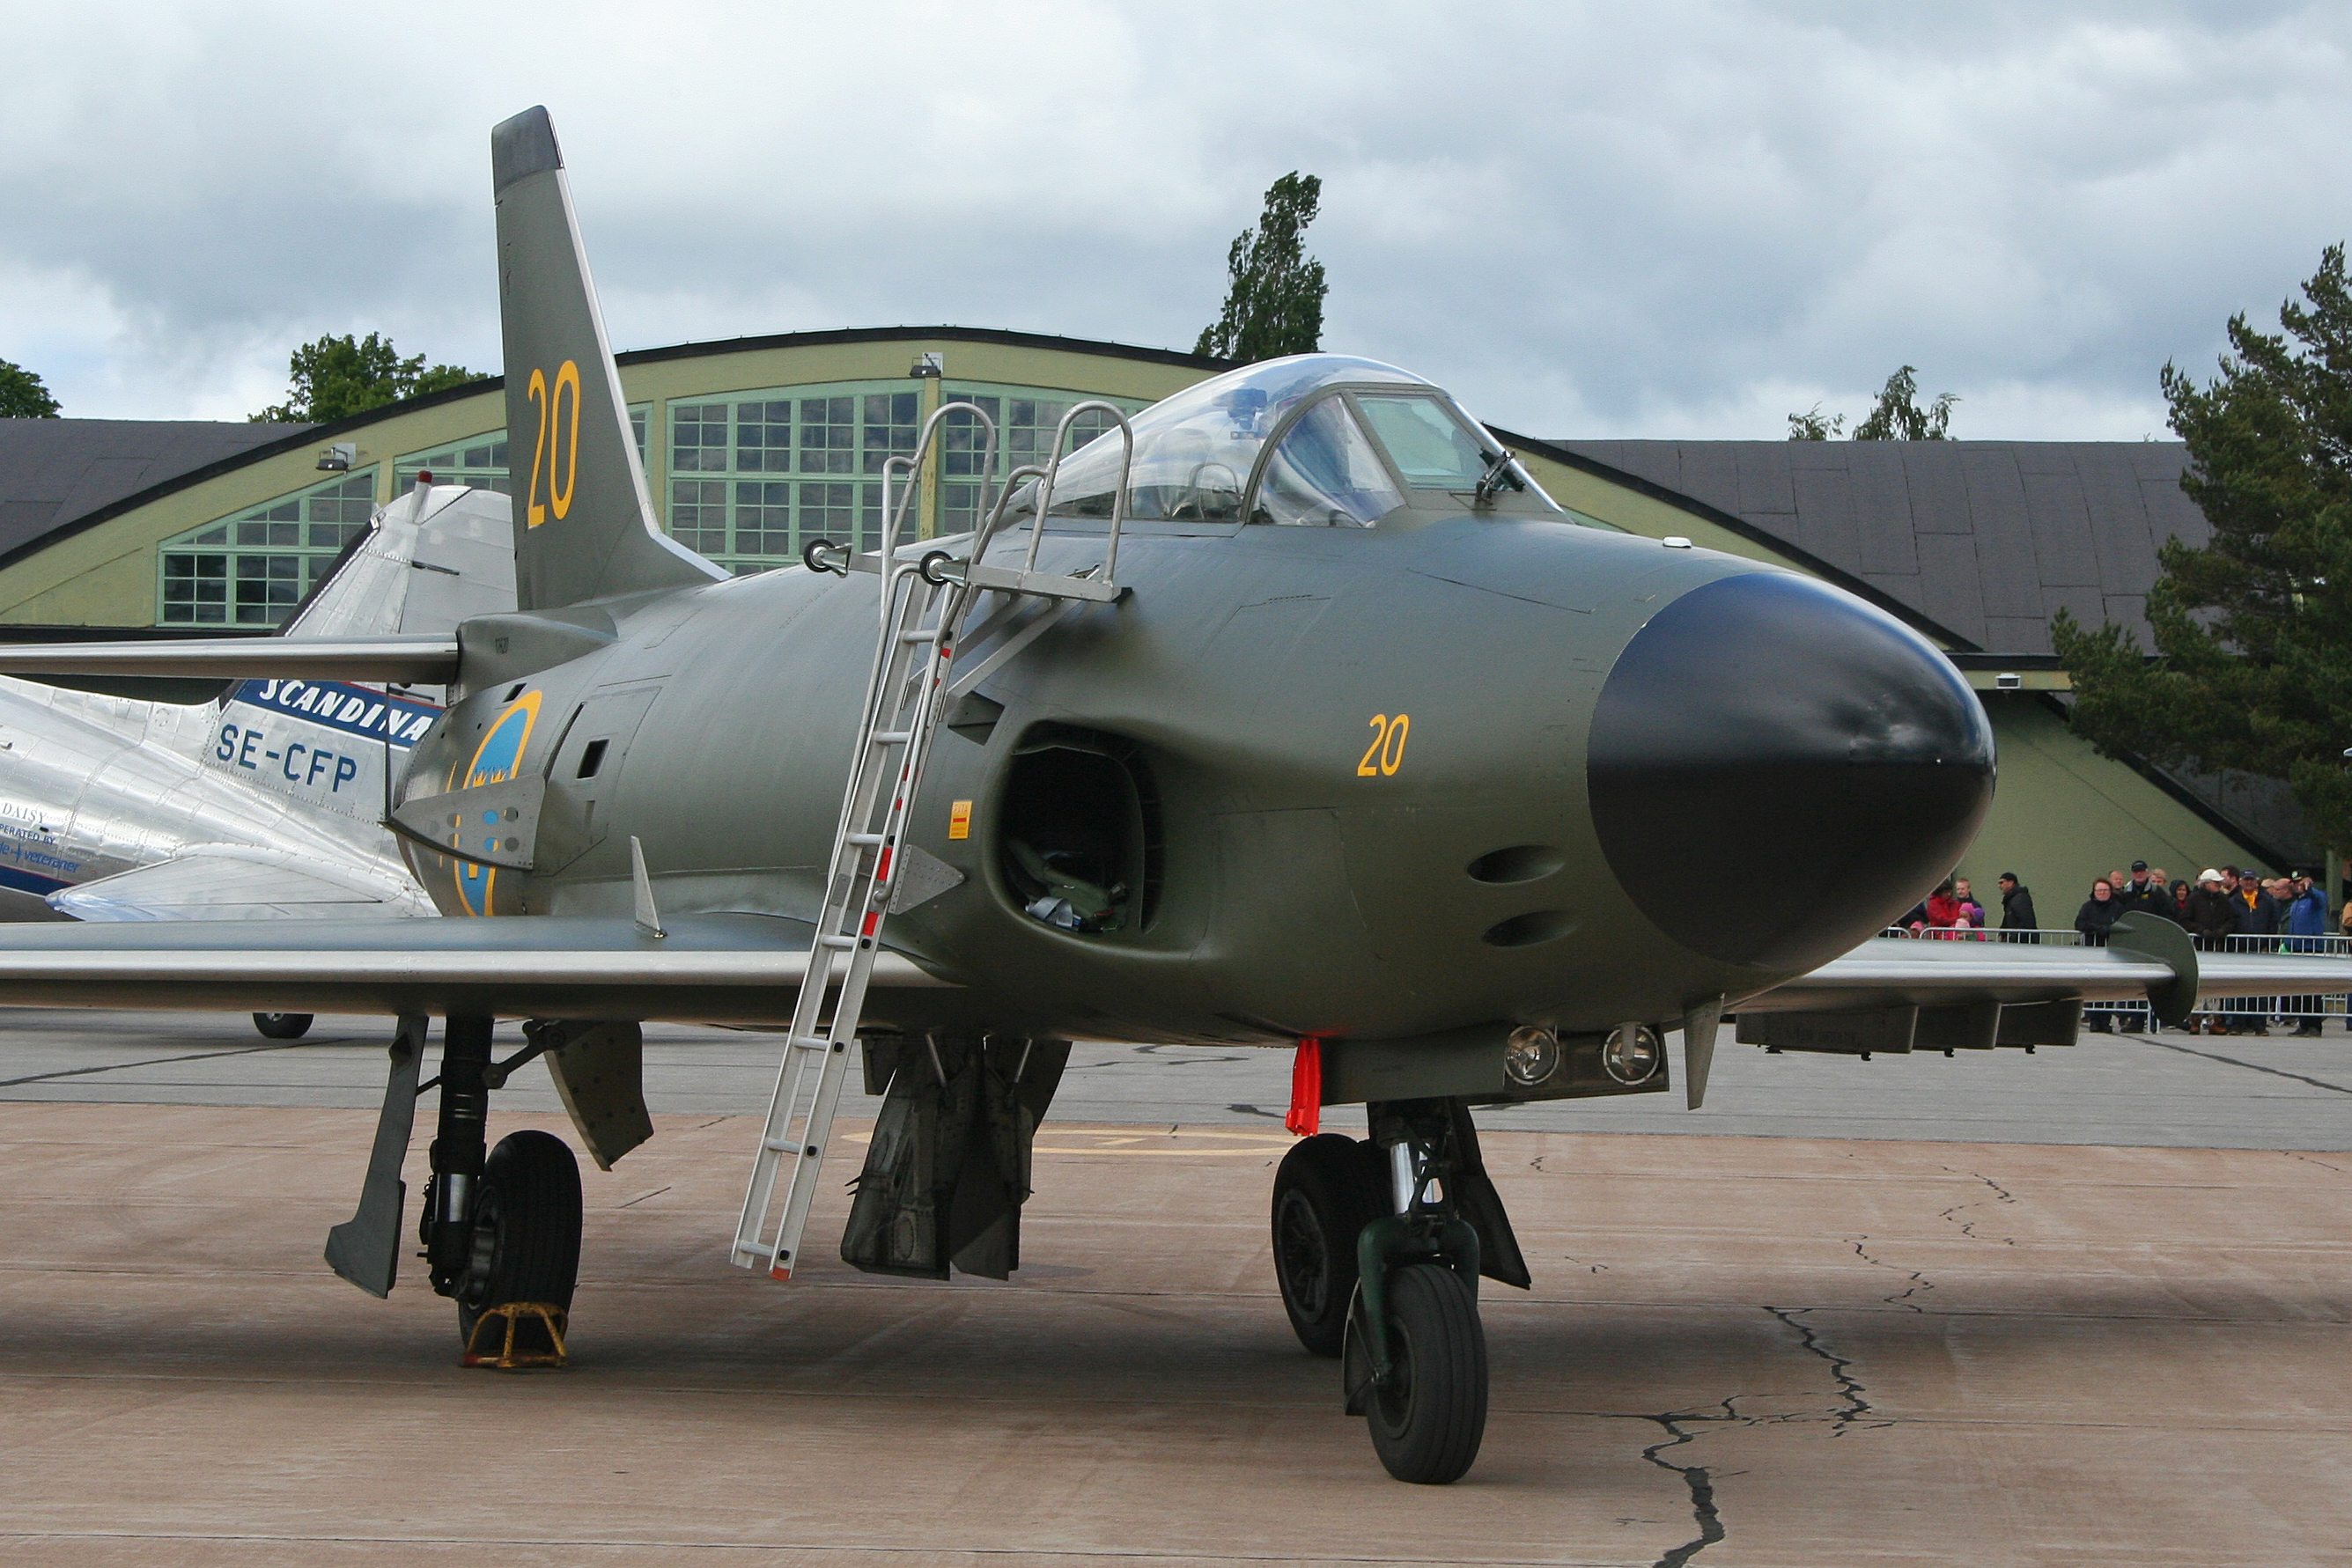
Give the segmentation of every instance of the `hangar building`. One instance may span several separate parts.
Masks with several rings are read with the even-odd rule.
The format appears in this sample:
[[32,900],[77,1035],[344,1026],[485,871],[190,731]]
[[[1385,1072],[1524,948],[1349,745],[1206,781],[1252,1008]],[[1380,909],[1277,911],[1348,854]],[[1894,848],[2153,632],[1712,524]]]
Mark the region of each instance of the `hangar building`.
[[[1947,651],[1988,703],[2000,744],[2001,777],[1994,813],[1965,870],[1988,895],[1996,872],[2013,869],[2037,892],[2043,924],[2065,925],[2093,876],[2142,856],[2181,875],[2221,862],[2274,867],[2314,852],[2278,791],[2244,779],[2185,779],[2097,754],[2067,728],[2047,622],[2057,607],[2139,628],[2159,542],[2173,535],[2201,542],[2208,525],[2177,485],[2186,455],[2173,443],[1549,441],[1496,430],[1554,497],[1586,523],[1656,537],[1671,536],[1830,579],[1897,614]],[[282,621],[369,514],[429,468],[438,479],[507,487],[503,382],[492,378],[321,426],[55,419],[0,421],[0,627],[18,637],[262,632]],[[989,329],[905,328],[799,333],[637,350],[618,356],[622,381],[662,522],[677,538],[740,573],[794,561],[806,538],[879,533],[881,467],[941,404],[971,401],[996,419],[1011,465],[1041,452],[1072,402],[1099,397],[1132,412],[1227,366],[1186,353]],[[969,528],[976,496],[971,444],[953,438],[926,463],[918,503],[926,535]],[[1735,897],[1743,868],[1730,864],[1706,896]]]

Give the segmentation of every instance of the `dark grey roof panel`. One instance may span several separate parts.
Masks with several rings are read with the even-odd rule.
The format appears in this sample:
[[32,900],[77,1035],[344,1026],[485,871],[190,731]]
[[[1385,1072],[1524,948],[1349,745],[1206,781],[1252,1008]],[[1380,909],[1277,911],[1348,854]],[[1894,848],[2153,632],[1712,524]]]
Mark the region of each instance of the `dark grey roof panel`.
[[308,428],[300,424],[80,419],[0,419],[0,553],[16,549],[79,517],[176,476],[281,439]]
[[1921,450],[1903,465],[1912,480],[1912,507],[1916,528],[1922,533],[1970,534],[1974,529],[1968,490],[1958,444],[1928,443],[1916,444],[1936,450]]
[[1744,517],[1787,516],[1797,512],[1789,463],[1778,455],[1754,452],[1748,444],[1741,444],[1734,455],[1740,502],[1733,509]]
[[1853,496],[1860,519],[1868,519],[1868,526],[1861,526],[1861,568],[1866,575],[1887,573],[1916,578],[1919,569],[1909,485],[1904,466],[1900,463],[1871,462],[1853,467]]
[[2099,563],[2079,476],[2071,466],[2056,472],[2021,470],[2031,537],[2041,580],[2045,585],[2097,587],[2101,582]]
[[1923,533],[1917,537],[1921,568],[1919,608],[1932,619],[1980,648],[1988,646],[1983,592],[1976,541],[1969,536],[1946,533]]
[[2205,543],[2210,527],[2178,486],[2186,451],[2177,443],[1562,442],[1554,444],[1699,501],[1873,586],[1931,622],[1991,653],[2047,653],[2047,615],[2063,604],[2088,625],[2112,619],[2153,646],[2144,617],[2145,595],[2158,575],[2157,548],[2167,538]]
[[1851,475],[1842,469],[1799,467],[1790,476],[1798,544],[1823,559],[1857,562],[1863,559],[1862,534],[1856,513]]
[[2021,476],[2011,452],[1974,443],[1960,453],[1987,615],[2031,619],[2042,613],[2042,583],[2038,570]]

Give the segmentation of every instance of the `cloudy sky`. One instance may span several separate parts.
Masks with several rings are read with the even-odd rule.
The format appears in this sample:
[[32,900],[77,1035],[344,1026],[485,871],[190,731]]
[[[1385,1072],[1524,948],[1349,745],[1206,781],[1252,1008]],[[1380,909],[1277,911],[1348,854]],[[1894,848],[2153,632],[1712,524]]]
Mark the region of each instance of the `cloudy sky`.
[[1331,277],[1325,346],[1391,360],[1449,383],[1488,419],[1541,435],[1778,437],[1791,409],[1854,410],[1899,362],[1960,397],[1958,435],[2134,439],[2164,431],[2158,367],[2210,364],[2231,311],[2263,319],[2352,225],[2352,8],[2262,4],[1594,4],[1005,0],[977,4],[460,5],[100,4],[0,14],[9,104],[0,173],[0,355],[41,372],[73,416],[238,418],[282,392],[287,350],[322,332],[388,330],[404,350],[488,371],[499,364],[486,133],[496,120],[536,101],[553,111],[616,347],[858,325],[957,322],[1188,349],[1222,297],[1225,249],[1274,178],[1296,167],[1324,178],[1324,213],[1308,237]]

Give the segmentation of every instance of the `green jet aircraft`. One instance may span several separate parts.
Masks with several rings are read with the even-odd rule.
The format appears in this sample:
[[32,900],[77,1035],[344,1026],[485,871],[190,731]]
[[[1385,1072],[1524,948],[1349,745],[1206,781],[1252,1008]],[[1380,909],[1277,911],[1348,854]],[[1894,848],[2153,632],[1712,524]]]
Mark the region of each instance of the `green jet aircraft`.
[[[1944,656],[1898,621],[1830,585],[1738,558],[1574,524],[1440,388],[1382,363],[1327,354],[1236,369],[1126,419],[1048,466],[994,477],[994,433],[969,404],[936,419],[989,487],[980,529],[901,544],[908,485],[896,485],[880,548],[819,540],[802,568],[732,580],[656,528],[547,113],[534,108],[492,134],[508,413],[514,447],[517,612],[470,619],[451,637],[48,646],[0,650],[0,670],[447,682],[451,710],[416,747],[388,816],[441,921],[35,926],[0,932],[0,1004],[383,1013],[396,1019],[386,1098],[360,1208],[327,1248],[337,1271],[379,1295],[392,1289],[404,1227],[401,1177],[429,1019],[444,1019],[423,1236],[433,1288],[457,1301],[461,1332],[560,1354],[582,1228],[578,1166],[562,1140],[520,1131],[487,1148],[488,1099],[526,1057],[543,1055],[590,1154],[606,1166],[651,1133],[638,1082],[643,1019],[699,1020],[782,1030],[785,1060],[732,1249],[737,1262],[788,1279],[847,1064],[885,1101],[841,1249],[860,1269],[930,1277],[1014,1269],[1031,1143],[1074,1040],[1251,1043],[1296,1051],[1296,1131],[1325,1103],[1367,1103],[1372,1137],[1303,1136],[1276,1175],[1270,1222],[1282,1300],[1304,1345],[1342,1362],[1342,1396],[1401,1479],[1450,1482],[1475,1458],[1487,1393],[1477,1282],[1528,1283],[1470,1119],[1475,1105],[1665,1089],[1664,1036],[1679,1029],[1693,1107],[1727,1009],[1746,1041],[1849,1053],[2072,1043],[2084,1000],[2147,998],[2168,1019],[2208,996],[2352,991],[2352,963],[2194,954],[2177,926],[2127,916],[2107,949],[1869,940],[1961,857],[1991,800],[1995,757],[1985,713]],[[526,1019],[527,1050],[493,1061],[493,1018]]]

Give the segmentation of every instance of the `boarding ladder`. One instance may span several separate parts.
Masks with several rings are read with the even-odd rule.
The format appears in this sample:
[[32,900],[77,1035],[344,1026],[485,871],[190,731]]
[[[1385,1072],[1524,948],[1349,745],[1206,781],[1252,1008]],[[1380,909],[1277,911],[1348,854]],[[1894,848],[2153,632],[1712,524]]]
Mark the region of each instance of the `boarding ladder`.
[[[950,705],[1059,618],[1040,616],[999,640],[987,657],[950,684],[961,631],[977,595],[1001,595],[1000,608],[977,632],[983,640],[1024,603],[1060,601],[1064,610],[1124,597],[1113,580],[1133,457],[1133,434],[1122,412],[1108,402],[1090,401],[1073,405],[1060,422],[1049,464],[1008,474],[983,524],[971,535],[899,547],[921,464],[945,418],[960,413],[986,430],[980,501],[984,509],[996,456],[995,423],[975,404],[948,403],[929,416],[912,456],[892,456],[884,466],[883,548],[871,555],[822,539],[810,543],[803,559],[814,570],[880,576],[880,622],[844,800],[831,847],[824,894],[779,1071],[733,1242],[732,1261],[787,1281],[800,1262],[804,1229],[901,862],[904,841],[932,739]],[[1066,441],[1076,417],[1094,410],[1116,421],[1125,446],[1103,561],[1073,576],[1038,570],[1038,553]],[[1020,567],[982,564],[1019,480],[1035,481],[1031,537]],[[892,480],[907,478],[892,504]]]

